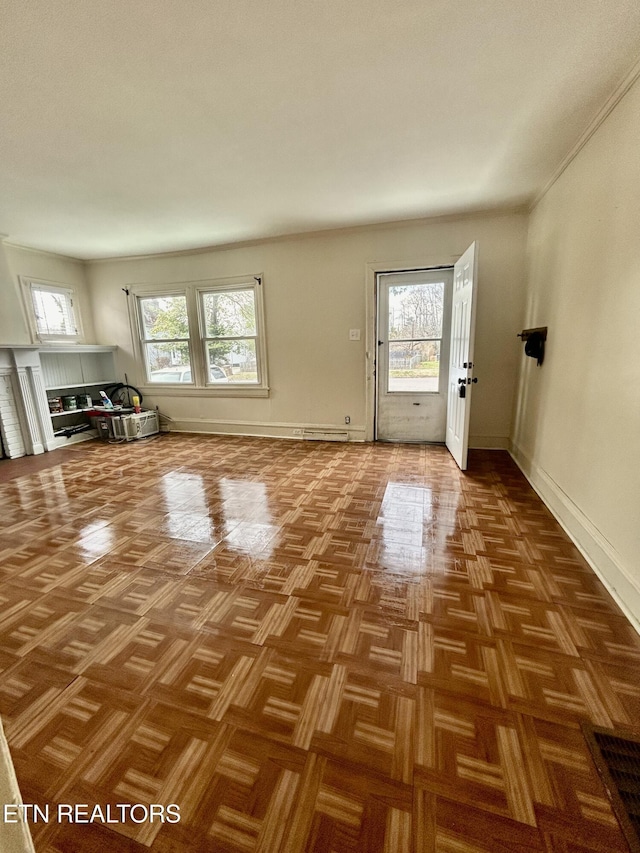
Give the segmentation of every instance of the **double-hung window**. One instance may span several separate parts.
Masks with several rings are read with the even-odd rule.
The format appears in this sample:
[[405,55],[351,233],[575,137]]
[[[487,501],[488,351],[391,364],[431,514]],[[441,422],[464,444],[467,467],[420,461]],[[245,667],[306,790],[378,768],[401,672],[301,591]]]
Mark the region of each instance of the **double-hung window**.
[[141,342],[148,380],[152,383],[192,382],[189,323],[186,293],[171,293],[154,296],[143,296],[138,298],[141,326]]
[[264,395],[268,394],[263,306],[263,288],[261,276],[216,281],[204,281],[173,285],[161,292],[146,285],[132,288],[136,301],[140,348],[148,385],[179,385],[184,392],[209,392],[216,395]]
[[79,317],[76,311],[74,290],[69,287],[46,282],[22,278],[21,280],[34,340],[42,342],[52,342],[56,341],[75,342],[81,339],[81,332],[79,322]]
[[258,322],[256,306],[256,284],[248,285],[244,284],[237,287],[221,287],[199,291],[202,333],[207,371],[207,382],[211,384],[228,383],[255,385],[261,383],[261,370],[258,335]]

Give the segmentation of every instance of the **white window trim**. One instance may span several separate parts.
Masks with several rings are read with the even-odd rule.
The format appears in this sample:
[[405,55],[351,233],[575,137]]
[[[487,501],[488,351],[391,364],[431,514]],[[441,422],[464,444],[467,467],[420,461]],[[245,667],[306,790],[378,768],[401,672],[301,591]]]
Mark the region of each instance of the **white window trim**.
[[[128,285],[129,298],[133,300],[129,310],[133,346],[140,375],[137,385],[144,394],[154,396],[219,397],[269,397],[265,316],[264,312],[263,277],[260,273],[243,276],[220,279],[211,279],[163,284],[141,283]],[[206,350],[207,340],[204,334],[204,323],[201,294],[209,292],[254,288],[256,317],[256,350],[259,383],[213,383],[209,381],[206,365]],[[139,299],[143,298],[171,296],[186,295],[190,335],[189,343],[192,377],[191,383],[153,383],[149,381]]]
[[[70,285],[52,281],[20,276],[21,290],[32,342],[50,344],[72,344],[82,342],[84,338],[81,314],[79,308],[77,294],[75,288]],[[33,289],[64,294],[70,299],[76,331],[74,335],[63,335],[59,334],[53,335],[43,334],[38,331],[38,327],[33,298]]]

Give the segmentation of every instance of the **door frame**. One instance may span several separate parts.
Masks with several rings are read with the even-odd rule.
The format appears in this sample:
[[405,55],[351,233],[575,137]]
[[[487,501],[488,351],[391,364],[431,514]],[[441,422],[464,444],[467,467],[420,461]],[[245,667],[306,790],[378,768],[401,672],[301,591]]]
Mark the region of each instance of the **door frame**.
[[365,298],[366,318],[365,341],[365,367],[366,373],[365,396],[365,441],[369,442],[374,441],[375,434],[376,394],[377,336],[377,277],[379,273],[409,272],[415,270],[425,270],[446,267],[453,267],[462,253],[452,255],[444,253],[414,258],[410,260],[367,263],[365,271]]

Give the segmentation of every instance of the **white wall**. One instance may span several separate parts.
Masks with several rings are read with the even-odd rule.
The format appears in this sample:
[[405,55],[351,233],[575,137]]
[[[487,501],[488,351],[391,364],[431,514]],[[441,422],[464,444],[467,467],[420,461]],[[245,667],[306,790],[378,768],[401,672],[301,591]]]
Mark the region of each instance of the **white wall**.
[[11,344],[25,344],[31,342],[18,287],[18,283],[9,264],[6,245],[0,239],[0,344],[6,343]]
[[[262,273],[264,277],[270,392],[269,399],[172,396],[168,393],[148,397],[144,403],[155,404],[181,426],[193,429],[291,435],[294,426],[321,425],[344,429],[344,415],[351,416],[351,438],[362,439],[365,433],[365,332],[366,320],[365,275],[367,263],[436,265],[453,261],[476,239],[480,252],[476,360],[479,383],[475,388],[471,423],[472,445],[507,447],[519,350],[516,337],[523,311],[523,278],[526,214],[508,214],[425,221],[316,234],[190,254],[88,263],[98,342],[116,344],[121,348],[121,368],[135,385],[143,378],[133,359],[126,298],[121,289],[130,284],[179,282]],[[349,328],[362,328],[361,342],[348,341]]]
[[59,284],[70,285],[75,289],[79,304],[82,321],[85,343],[95,343],[95,336],[92,309],[85,273],[85,264],[81,261],[49,253],[32,250],[0,242],[0,345],[32,343],[19,284],[19,276],[31,277]]
[[638,624],[640,620],[640,365],[640,84],[635,84],[539,203],[531,216],[528,244],[528,283],[525,326],[549,325],[546,360],[541,368],[522,356],[513,441],[514,455],[549,505],[554,510]]

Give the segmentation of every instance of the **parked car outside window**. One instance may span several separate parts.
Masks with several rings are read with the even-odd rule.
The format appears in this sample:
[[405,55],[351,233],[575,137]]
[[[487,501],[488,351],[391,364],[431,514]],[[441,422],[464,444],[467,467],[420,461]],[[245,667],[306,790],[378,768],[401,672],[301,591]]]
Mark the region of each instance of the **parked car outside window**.
[[[152,382],[165,383],[192,383],[192,377],[191,369],[182,367],[171,367],[160,370],[150,372],[150,379]],[[210,380],[214,382],[228,382],[228,379],[224,371],[218,365],[211,365],[209,369],[210,373]]]

